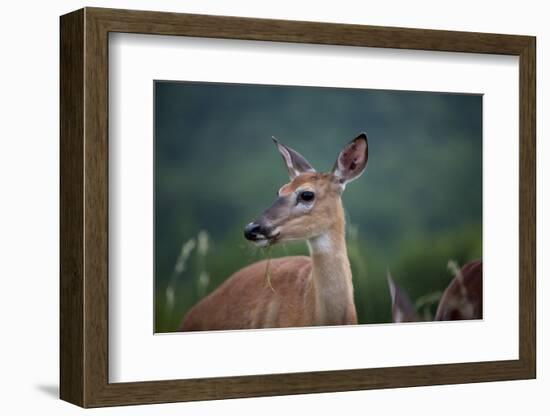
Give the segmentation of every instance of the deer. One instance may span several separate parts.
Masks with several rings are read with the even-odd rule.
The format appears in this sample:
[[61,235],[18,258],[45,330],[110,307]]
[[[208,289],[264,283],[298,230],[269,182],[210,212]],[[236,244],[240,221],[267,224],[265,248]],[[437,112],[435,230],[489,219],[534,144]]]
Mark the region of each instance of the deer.
[[281,187],[273,204],[244,228],[244,237],[258,247],[263,248],[292,241],[306,241],[310,256],[288,256],[259,261],[237,271],[227,279],[215,290],[196,304],[184,317],[180,326],[181,331],[227,330],[341,325],[357,325],[351,269],[346,247],[344,210],[341,196],[347,185],[361,176],[367,164],[368,156],[368,142],[366,133],[362,133],[346,144],[339,154],[331,171],[324,173],[317,172],[300,153],[272,138],[287,168],[290,181]]
[[[482,319],[483,315],[482,288],[482,260],[474,260],[463,265],[462,268],[456,270],[453,278],[443,292],[438,304],[433,321],[467,320]],[[417,322],[422,320],[417,313],[408,295],[404,289],[397,285],[390,273],[388,271],[387,278],[392,304],[392,320],[394,323],[411,322]]]

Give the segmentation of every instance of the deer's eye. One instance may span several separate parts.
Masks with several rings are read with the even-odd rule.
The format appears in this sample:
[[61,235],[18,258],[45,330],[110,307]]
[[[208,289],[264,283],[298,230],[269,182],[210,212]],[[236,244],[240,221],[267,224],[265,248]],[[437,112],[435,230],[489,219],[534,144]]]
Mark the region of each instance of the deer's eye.
[[299,201],[312,202],[315,196],[314,192],[308,191],[304,191],[299,194],[298,199]]

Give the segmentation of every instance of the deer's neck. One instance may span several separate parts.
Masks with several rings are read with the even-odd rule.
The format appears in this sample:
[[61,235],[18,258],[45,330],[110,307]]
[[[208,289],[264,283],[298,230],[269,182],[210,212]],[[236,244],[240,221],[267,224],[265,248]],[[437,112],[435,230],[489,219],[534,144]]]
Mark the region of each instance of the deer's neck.
[[353,293],[352,276],[347,251],[345,237],[345,224],[342,216],[341,220],[337,221],[333,227],[323,235],[308,240],[312,265],[312,291],[316,324],[321,325],[332,324],[336,325],[349,323],[351,310],[355,314],[355,309],[353,301]]

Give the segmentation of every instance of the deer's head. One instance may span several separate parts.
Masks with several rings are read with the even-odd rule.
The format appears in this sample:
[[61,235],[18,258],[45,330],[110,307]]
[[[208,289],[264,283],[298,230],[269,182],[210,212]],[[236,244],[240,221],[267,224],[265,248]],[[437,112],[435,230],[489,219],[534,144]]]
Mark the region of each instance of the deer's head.
[[281,187],[273,204],[252,222],[247,225],[244,231],[245,237],[259,246],[266,246],[279,242],[310,239],[322,235],[332,228],[336,222],[343,219],[343,210],[341,200],[341,195],[347,184],[361,175],[366,167],[368,156],[368,144],[366,134],[362,133],[344,147],[340,153],[332,170],[327,173],[318,173],[305,158],[294,150],[274,140],[288,170],[290,182]]

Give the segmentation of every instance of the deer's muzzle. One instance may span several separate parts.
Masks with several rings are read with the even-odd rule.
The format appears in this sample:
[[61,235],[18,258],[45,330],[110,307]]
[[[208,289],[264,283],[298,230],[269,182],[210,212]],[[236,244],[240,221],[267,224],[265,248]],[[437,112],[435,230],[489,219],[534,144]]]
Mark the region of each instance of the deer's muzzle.
[[266,239],[265,230],[262,229],[261,225],[254,222],[252,222],[247,225],[244,230],[244,235],[246,239],[252,241],[256,241],[262,239]]

